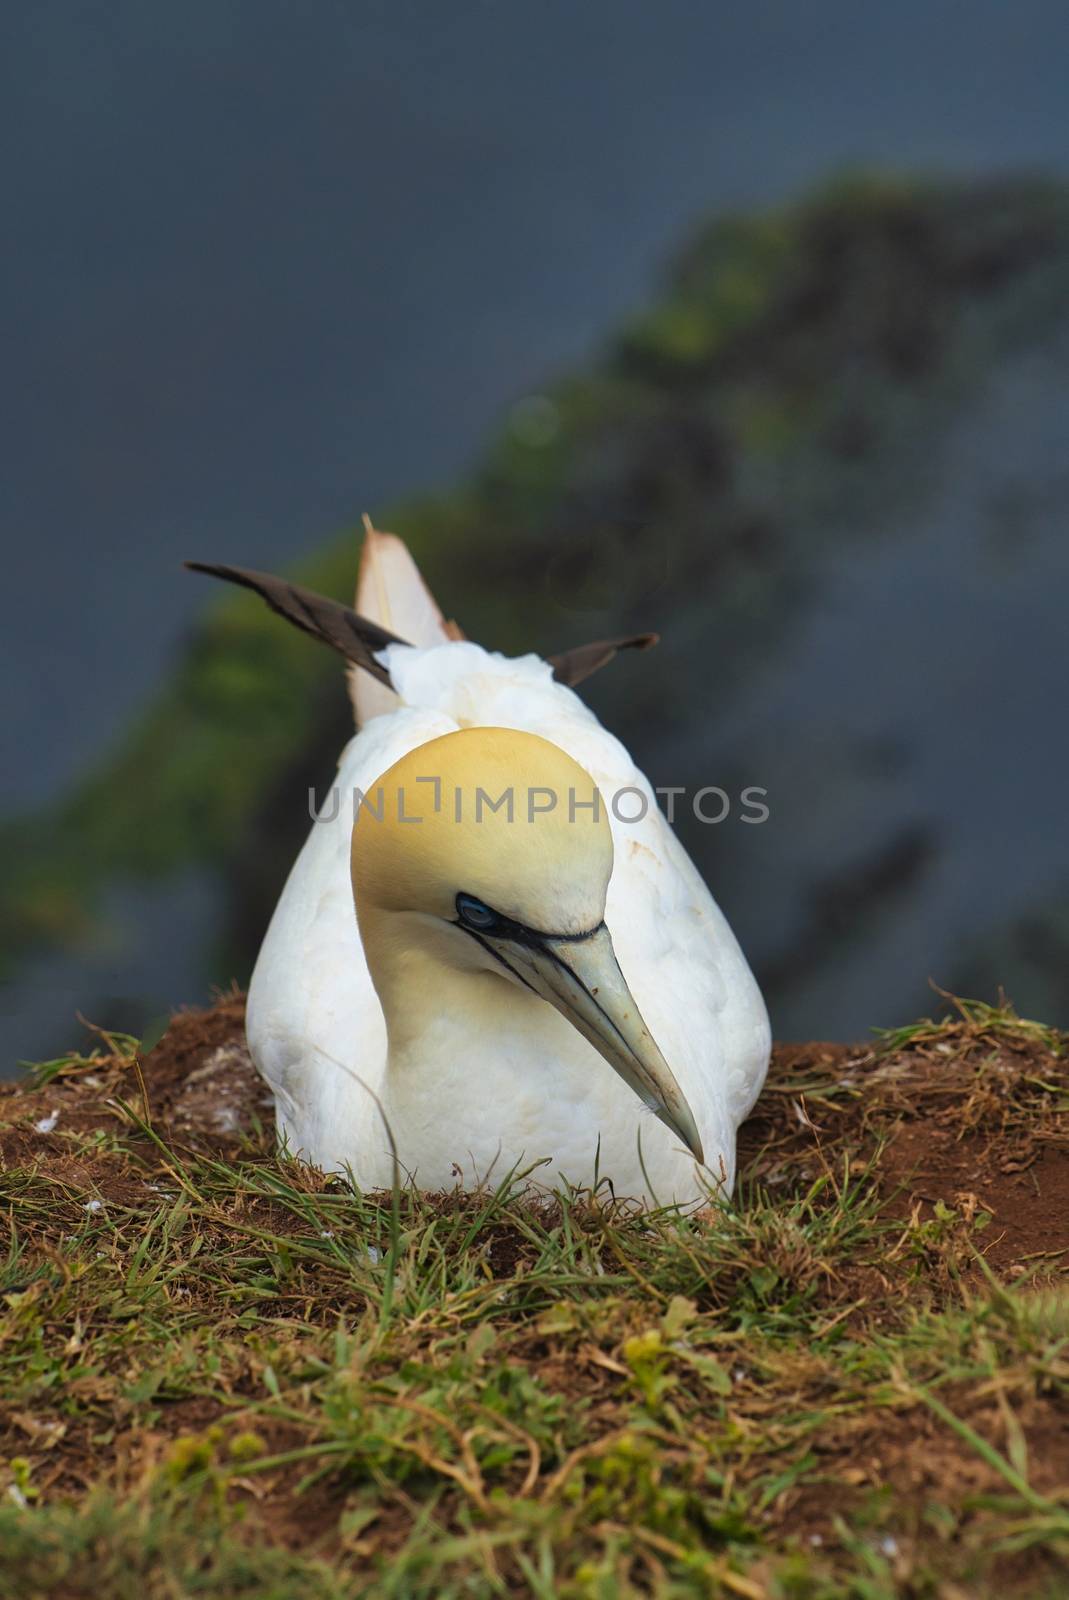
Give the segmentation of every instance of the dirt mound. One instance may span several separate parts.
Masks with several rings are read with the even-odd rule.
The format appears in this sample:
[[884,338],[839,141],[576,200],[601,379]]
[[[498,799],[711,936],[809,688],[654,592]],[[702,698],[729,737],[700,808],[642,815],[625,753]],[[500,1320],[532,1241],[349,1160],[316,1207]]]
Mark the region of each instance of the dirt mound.
[[636,1215],[604,1194],[533,1203],[495,1195],[360,1196],[334,1177],[274,1157],[271,1103],[245,1049],[241,995],[201,1012],[181,1013],[147,1056],[116,1036],[0,1092],[0,1199],[14,1240],[0,1278],[0,1593],[309,1596],[363,1591],[389,1571],[394,1593],[545,1593],[527,1581],[550,1544],[562,1562],[553,1592],[586,1597],[598,1573],[624,1574],[627,1593],[985,1597],[1069,1593],[1069,1293],[1069,1049],[1062,1035],[979,1006],[860,1046],[780,1045],[759,1105],[742,1133],[735,1204],[693,1219]]
[[[889,1215],[908,1218],[913,1212],[937,1229],[950,1211],[977,1228],[977,1242],[991,1265],[1011,1275],[1057,1266],[1069,1255],[1069,1089],[1059,1035],[1016,1019],[992,1029],[985,1014],[903,1030],[873,1047],[830,1043],[775,1045],[766,1088],[739,1138],[739,1184],[776,1187],[815,1177],[848,1156],[854,1167],[870,1163]],[[244,996],[234,991],[208,1009],[179,1012],[156,1047],[142,1058],[102,1034],[101,1050],[46,1079],[0,1089],[0,1108],[11,1120],[0,1132],[0,1157],[8,1166],[28,1157],[63,1158],[62,1134],[116,1126],[122,1100],[164,1139],[194,1148],[267,1153],[273,1146],[273,1098],[252,1064],[244,1037]]]
[[205,1010],[192,1009],[176,1013],[157,1046],[142,1057],[126,1040],[97,1029],[99,1043],[94,1052],[49,1064],[19,1083],[0,1085],[0,1114],[8,1124],[0,1130],[0,1155],[7,1166],[26,1156],[61,1156],[70,1143],[63,1136],[126,1125],[123,1104],[164,1137],[222,1150],[238,1144],[259,1141],[268,1149],[274,1102],[249,1057],[244,1035],[244,996],[235,991]]
[[937,1231],[951,1211],[976,1230],[976,1243],[992,1266],[1011,1275],[1059,1265],[1069,1253],[1069,1085],[1062,1042],[1054,1032],[1013,1019],[996,1029],[969,1012],[958,1020],[903,1030],[874,1048],[857,1049],[839,1044],[777,1045],[766,1090],[740,1136],[740,1174],[774,1188],[792,1174],[813,1174],[848,1157],[854,1165],[870,1164],[888,1215],[906,1219],[914,1214]]

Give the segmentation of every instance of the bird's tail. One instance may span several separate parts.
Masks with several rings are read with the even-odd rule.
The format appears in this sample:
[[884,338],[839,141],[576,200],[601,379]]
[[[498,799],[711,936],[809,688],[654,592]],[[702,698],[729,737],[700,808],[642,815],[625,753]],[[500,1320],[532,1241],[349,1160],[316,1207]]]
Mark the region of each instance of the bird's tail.
[[[369,516],[363,518],[365,533],[355,597],[355,612],[416,647],[424,648],[466,637],[457,624],[444,618],[405,543],[396,535],[376,529]],[[348,670],[349,691],[358,725],[363,725],[372,717],[396,708],[397,698],[392,690],[353,665]]]
[[[256,591],[278,615],[337,651],[349,662],[349,689],[358,725],[397,706],[397,697],[378,655],[392,643],[426,648],[467,637],[456,623],[444,618],[402,539],[375,529],[365,516],[365,539],[358,579],[354,610],[275,575],[217,563],[186,562],[186,567]],[[620,649],[645,650],[659,641],[654,632],[601,640],[545,657],[558,681],[572,688],[613,659]]]

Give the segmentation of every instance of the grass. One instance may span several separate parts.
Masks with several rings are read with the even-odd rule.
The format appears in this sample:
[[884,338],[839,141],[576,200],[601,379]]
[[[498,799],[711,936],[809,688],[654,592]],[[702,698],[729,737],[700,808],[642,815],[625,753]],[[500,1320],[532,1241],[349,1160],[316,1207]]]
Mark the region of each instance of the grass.
[[[1066,1180],[1069,1092],[1065,1038],[998,1009],[970,1007],[857,1050],[805,1046],[779,1052],[768,1090],[744,1138],[741,1187],[731,1205],[700,1216],[636,1213],[607,1190],[531,1199],[508,1186],[474,1196],[371,1195],[275,1154],[240,1044],[240,1001],[231,998],[211,1014],[178,1019],[160,1049],[141,1059],[132,1040],[106,1035],[91,1052],[51,1062],[0,1101],[0,1197],[11,1228],[0,1280],[0,1596],[196,1597],[489,1596],[741,1596],[756,1600],[1064,1595],[1069,1571],[1069,1208],[1048,1219]],[[244,1085],[237,1127],[218,1118],[223,1083]],[[901,1164],[911,1140],[944,1155],[916,1173]],[[975,1193],[958,1185],[966,1161],[979,1171]]]

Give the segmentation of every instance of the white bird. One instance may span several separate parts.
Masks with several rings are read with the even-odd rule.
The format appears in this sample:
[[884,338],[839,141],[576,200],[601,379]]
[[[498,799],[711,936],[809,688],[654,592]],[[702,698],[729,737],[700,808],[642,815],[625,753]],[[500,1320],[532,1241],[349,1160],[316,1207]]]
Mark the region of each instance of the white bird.
[[610,1182],[615,1193],[653,1204],[704,1202],[734,1184],[736,1130],[757,1097],[769,1062],[769,1023],[761,995],[734,936],[627,751],[569,687],[625,645],[654,642],[650,636],[589,646],[561,658],[507,657],[484,650],[443,619],[402,542],[368,526],[354,612],[275,578],[217,566],[197,567],[256,589],[277,610],[347,655],[359,731],[341,753],[335,784],[287,881],[258,957],[248,994],[247,1033],[253,1060],[275,1094],[279,1134],[292,1152],[327,1169],[348,1169],[363,1189],[388,1188],[396,1175],[431,1191],[496,1183],[515,1170],[532,1186]]

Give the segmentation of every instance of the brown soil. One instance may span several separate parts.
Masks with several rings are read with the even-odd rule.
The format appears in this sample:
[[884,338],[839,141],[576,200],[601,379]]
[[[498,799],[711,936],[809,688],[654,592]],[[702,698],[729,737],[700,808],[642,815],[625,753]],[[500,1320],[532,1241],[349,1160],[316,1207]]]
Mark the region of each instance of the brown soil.
[[969,1224],[981,1213],[991,1219],[976,1235],[987,1262],[1001,1275],[1018,1276],[1065,1267],[1069,1243],[1069,1089],[1059,1102],[1040,1086],[1052,1077],[1065,1084],[1065,1067],[1038,1036],[969,1036],[964,1027],[959,1034],[942,1031],[890,1053],[835,1044],[777,1045],[768,1084],[751,1120],[740,1130],[739,1173],[772,1185],[799,1171],[814,1175],[849,1149],[854,1168],[869,1159],[890,1215],[932,1220],[939,1205],[957,1212]]
[[[1052,1111],[1053,1097],[1038,1088],[1052,1072],[1051,1054],[1041,1039],[1029,1034],[970,1037],[964,1027],[959,1035],[937,1029],[894,1053],[834,1043],[777,1044],[765,1092],[739,1136],[739,1181],[770,1186],[814,1176],[849,1152],[854,1170],[868,1160],[892,1216],[931,1218],[940,1204],[971,1222],[979,1212],[991,1219],[976,1238],[993,1269],[1008,1277],[1060,1269],[1069,1257],[1069,1116]],[[108,1162],[72,1161],[62,1133],[111,1126],[126,1120],[117,1102],[122,1100],[167,1142],[204,1150],[266,1152],[272,1143],[272,1097],[252,1065],[244,1037],[244,996],[232,992],[210,1009],[178,1012],[159,1044],[143,1058],[124,1063],[111,1054],[25,1098],[26,1113],[19,1117],[20,1086],[0,1086],[0,1112],[12,1120],[0,1129],[0,1167],[47,1159],[66,1185],[120,1199]],[[1066,1068],[1059,1061],[1052,1069],[1063,1082]]]
[[[777,1509],[799,1533],[801,1543],[815,1549],[835,1542],[837,1521],[865,1501],[872,1507],[872,1491],[881,1491],[896,1533],[875,1540],[904,1593],[914,1593],[908,1582],[918,1551],[930,1537],[930,1518],[933,1505],[975,1503],[1007,1493],[1004,1479],[973,1449],[964,1446],[939,1419],[919,1406],[903,1406],[902,1410],[877,1410],[844,1428],[841,1438],[822,1441],[828,1455],[827,1477],[788,1495]],[[1039,1494],[1058,1497],[1069,1480],[1069,1415],[1048,1405],[1014,1396],[1013,1416],[1027,1444],[1030,1486]],[[1018,1552],[1008,1552],[995,1560],[990,1578],[1000,1580],[1006,1594],[1047,1596],[1065,1592],[1069,1571],[1056,1549],[1038,1544]],[[979,1408],[969,1406],[968,1397],[946,1389],[943,1399],[981,1436],[1006,1456],[1010,1442],[1005,1416],[996,1401]],[[945,1592],[955,1600],[968,1600],[962,1591],[951,1584]]]
[[[889,1228],[889,1263],[859,1262],[856,1281],[838,1283],[828,1309],[858,1318],[859,1331],[894,1325],[915,1280],[918,1295],[966,1293],[986,1269],[1002,1281],[1051,1279],[1069,1263],[1069,1073],[1063,1045],[1035,1028],[986,1029],[964,1021],[918,1032],[896,1049],[813,1043],[777,1046],[765,1092],[740,1137],[740,1183],[796,1195],[802,1182],[849,1169],[872,1185]],[[41,1164],[56,1187],[52,1226],[75,1226],[92,1200],[143,1208],[145,1183],[169,1184],[167,1161],[140,1177],[136,1169],[71,1145],[66,1133],[128,1128],[131,1112],[173,1150],[263,1156],[273,1143],[272,1104],[244,1045],[244,997],[231,993],[209,1010],[179,1013],[156,1048],[142,1059],[124,1059],[104,1035],[99,1056],[33,1091],[11,1085],[0,1090],[0,1170]],[[887,1541],[887,1560],[908,1570],[911,1517],[920,1541],[931,1501],[1005,1493],[999,1474],[909,1393],[901,1403],[843,1416],[820,1433],[821,1477],[782,1492],[767,1517],[815,1549],[835,1541],[836,1518],[882,1489],[894,1505],[896,1534]],[[44,1492],[78,1496],[100,1475],[100,1450],[93,1440],[102,1412],[115,1418],[110,1450],[113,1482],[132,1484],[164,1457],[176,1437],[226,1422],[226,1409],[213,1399],[170,1401],[156,1427],[133,1429],[115,1376],[78,1379],[98,1416],[69,1422],[51,1439],[31,1415],[10,1414],[3,1449],[43,1457],[37,1479]],[[1003,1397],[958,1395],[943,1388],[943,1401],[1003,1454],[1012,1453],[1011,1425],[1024,1433],[1034,1491],[1055,1496],[1069,1479],[1069,1415],[1056,1397],[1014,1397],[1012,1424]],[[558,1349],[533,1327],[517,1335],[515,1351],[550,1387],[587,1405],[592,1440],[614,1431],[623,1366],[595,1343]],[[250,1476],[240,1487],[269,1519],[274,1538],[304,1549],[330,1537],[348,1492],[345,1483],[329,1473],[296,1503],[289,1479]],[[960,1252],[936,1251],[910,1279],[911,1257],[891,1262],[895,1239],[920,1222],[961,1239]],[[491,1223],[485,1240],[488,1272],[509,1275],[526,1248],[521,1237]],[[289,1228],[293,1217],[274,1217],[270,1198],[239,1196],[226,1224]],[[733,1399],[737,1419],[764,1423],[769,1398],[741,1383]],[[272,1454],[300,1446],[302,1431],[278,1422],[265,1440]],[[221,1218],[201,1217],[207,1247],[233,1248]],[[337,1315],[294,1287],[309,1321]],[[1027,1581],[1046,1582],[1046,1554],[1030,1552]],[[1007,1583],[1020,1585],[1023,1556],[1006,1556]],[[379,1549],[390,1540],[388,1505],[377,1527]],[[248,1393],[260,1383],[255,1356],[249,1355]],[[308,1171],[309,1190],[322,1189],[332,1180]],[[237,1401],[247,1389],[240,1372],[231,1391]],[[399,1509],[398,1540],[409,1524]]]
[[101,1033],[102,1060],[64,1074],[30,1095],[25,1084],[0,1085],[0,1114],[10,1118],[23,1098],[27,1114],[0,1128],[0,1165],[13,1166],[33,1157],[62,1157],[68,1147],[60,1134],[112,1127],[126,1121],[117,1102],[122,1100],[165,1139],[223,1151],[252,1141],[268,1149],[274,1117],[271,1094],[254,1068],[244,1037],[244,996],[234,992],[209,1009],[176,1013],[160,1043],[144,1057],[125,1061],[108,1049],[109,1036]]

